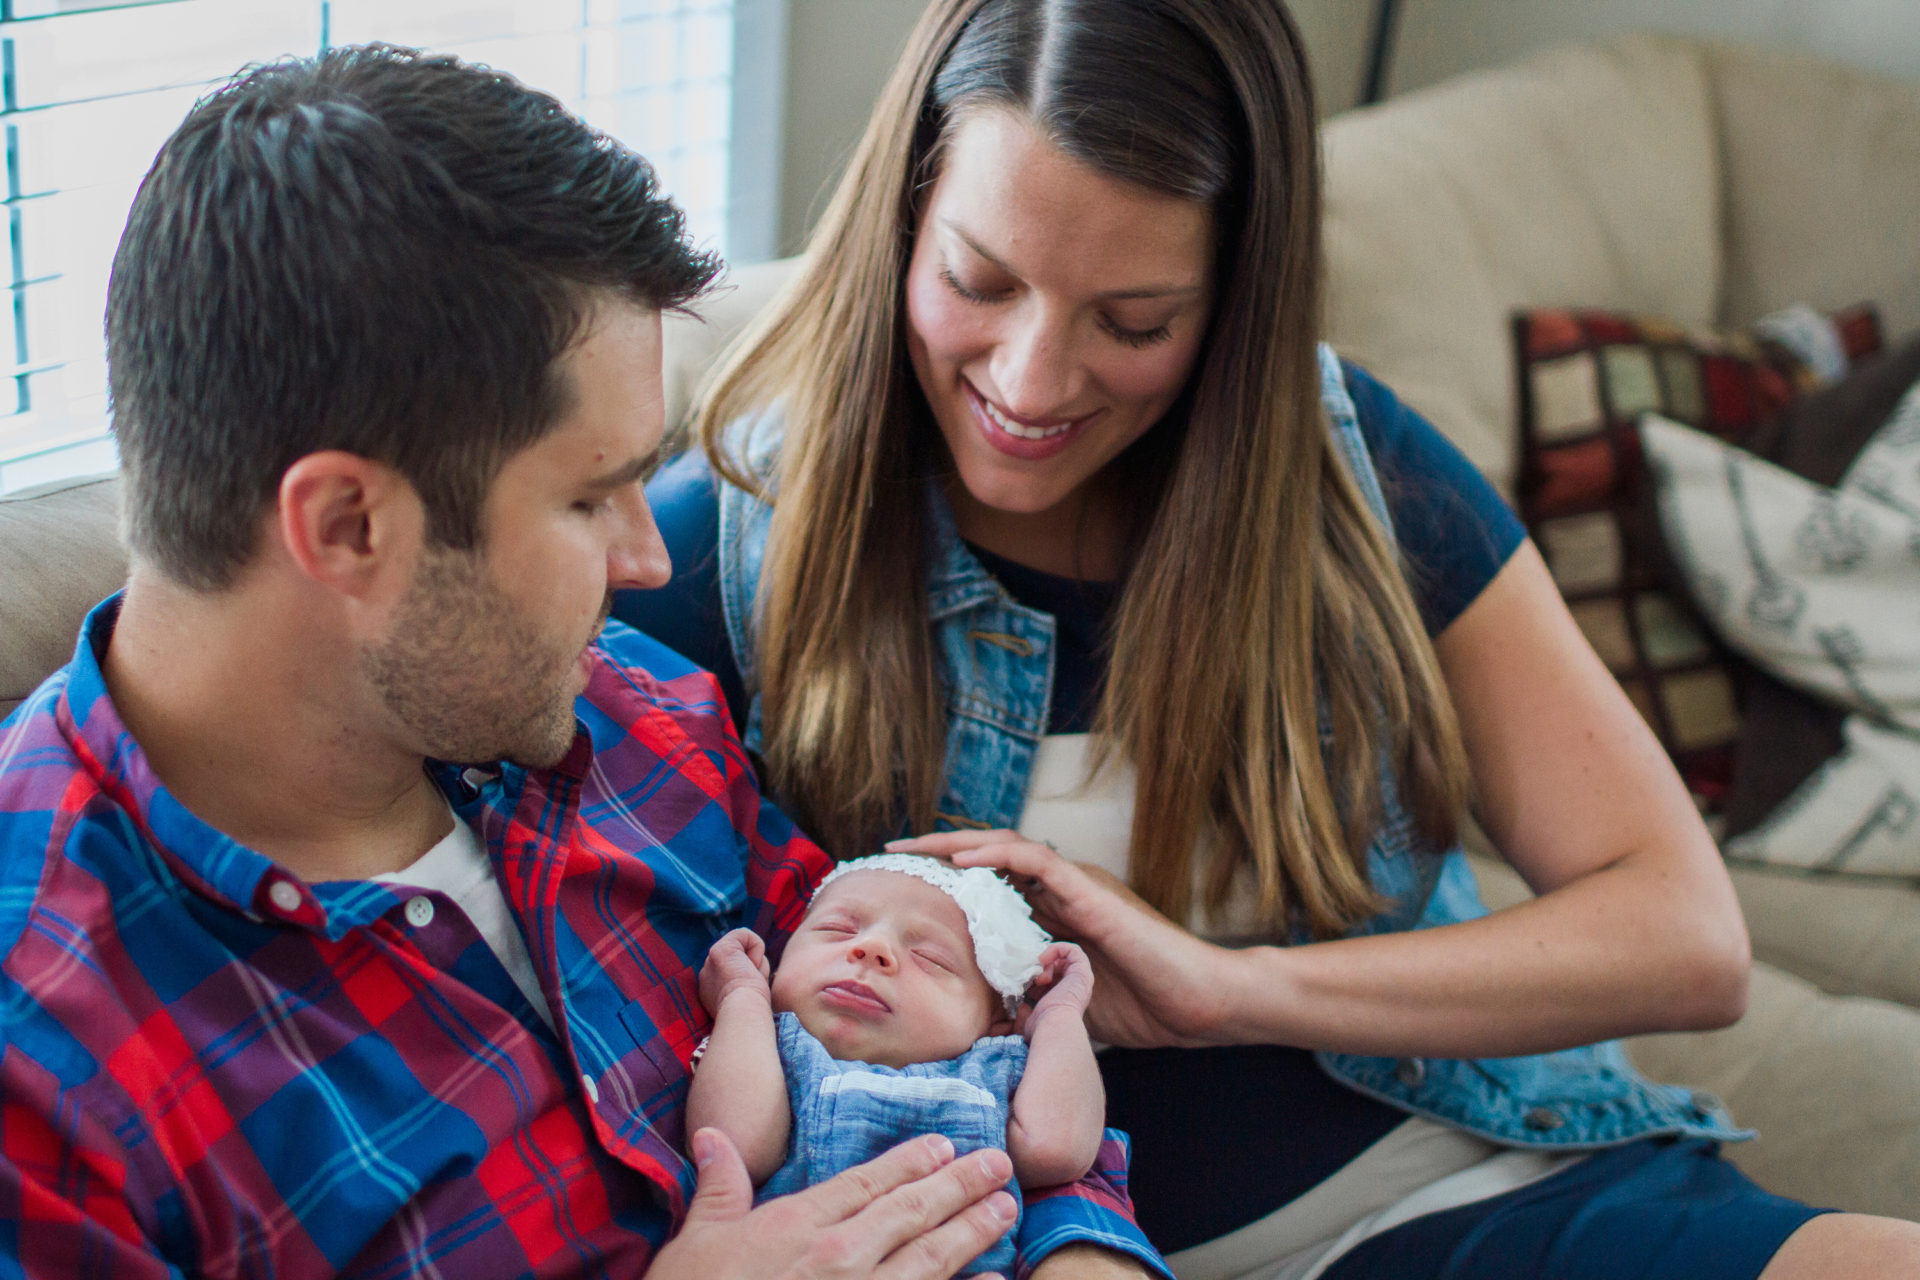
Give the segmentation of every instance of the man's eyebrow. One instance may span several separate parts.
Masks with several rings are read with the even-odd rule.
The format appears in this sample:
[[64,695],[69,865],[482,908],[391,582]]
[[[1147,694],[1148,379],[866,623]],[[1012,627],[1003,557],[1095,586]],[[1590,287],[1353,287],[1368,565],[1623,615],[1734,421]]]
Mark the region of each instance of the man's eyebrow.
[[647,476],[655,467],[659,457],[659,449],[642,454],[609,471],[588,479],[583,486],[588,488],[610,490],[625,487]]
[[[1155,299],[1198,295],[1204,290],[1202,285],[1168,285],[1147,286],[1131,289],[1109,291],[1096,296],[1103,300]],[[942,218],[941,225],[962,241],[971,251],[999,270],[1018,278],[1018,273],[984,247],[968,233],[950,219]]]

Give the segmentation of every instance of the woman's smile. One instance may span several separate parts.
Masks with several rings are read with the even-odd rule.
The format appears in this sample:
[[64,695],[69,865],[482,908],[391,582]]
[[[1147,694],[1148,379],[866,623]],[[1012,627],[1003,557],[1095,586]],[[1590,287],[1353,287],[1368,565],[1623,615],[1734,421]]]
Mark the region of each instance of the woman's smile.
[[992,446],[1008,456],[1028,461],[1038,461],[1055,456],[1069,447],[1099,415],[1099,410],[1077,416],[1035,420],[1020,417],[996,404],[969,381],[962,377],[962,388],[982,433]]

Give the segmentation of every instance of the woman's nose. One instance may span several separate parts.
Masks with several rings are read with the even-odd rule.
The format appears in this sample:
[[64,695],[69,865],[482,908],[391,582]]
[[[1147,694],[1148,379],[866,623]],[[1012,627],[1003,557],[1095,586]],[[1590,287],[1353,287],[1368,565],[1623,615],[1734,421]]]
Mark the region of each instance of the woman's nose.
[[997,350],[992,372],[996,388],[1003,398],[1003,408],[1025,418],[1043,418],[1074,409],[1081,391],[1082,372],[1071,328],[1061,319],[1038,310],[1010,325]]

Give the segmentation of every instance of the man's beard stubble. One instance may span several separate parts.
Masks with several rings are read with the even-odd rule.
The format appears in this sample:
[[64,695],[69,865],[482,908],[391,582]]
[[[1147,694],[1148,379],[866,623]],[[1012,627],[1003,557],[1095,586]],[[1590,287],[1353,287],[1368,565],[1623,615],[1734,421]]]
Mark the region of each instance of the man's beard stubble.
[[[387,641],[363,651],[362,670],[387,707],[418,738],[425,755],[462,764],[507,760],[530,768],[551,767],[567,754],[577,731],[570,680],[577,651],[560,652],[561,646],[538,630],[487,577],[482,554],[438,548],[425,551]],[[602,622],[610,610],[610,599],[602,605]]]

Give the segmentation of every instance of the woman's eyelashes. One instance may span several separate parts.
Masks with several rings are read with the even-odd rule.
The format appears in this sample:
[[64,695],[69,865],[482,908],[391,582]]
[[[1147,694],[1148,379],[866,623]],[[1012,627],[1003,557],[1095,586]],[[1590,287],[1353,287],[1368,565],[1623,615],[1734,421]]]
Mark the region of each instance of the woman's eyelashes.
[[942,267],[939,273],[940,279],[958,296],[967,301],[978,304],[987,304],[1005,300],[1012,291],[1009,287],[996,290],[976,289],[962,282],[949,267]]
[[[1144,348],[1164,341],[1171,336],[1171,324],[1165,323],[1145,329],[1124,326],[1110,316],[1103,314],[1099,317],[1100,328],[1116,340],[1133,348]],[[943,267],[939,273],[940,279],[961,299],[977,305],[990,305],[1007,300],[1014,291],[1011,287],[992,289],[975,288],[962,281],[950,267]]]
[[1164,323],[1149,329],[1131,329],[1121,326],[1104,315],[1101,319],[1101,326],[1115,339],[1131,347],[1144,348],[1164,341],[1171,336],[1171,324]]

